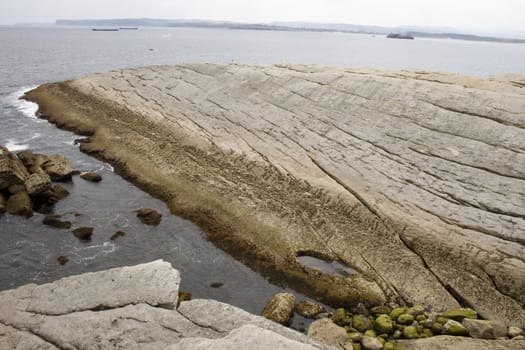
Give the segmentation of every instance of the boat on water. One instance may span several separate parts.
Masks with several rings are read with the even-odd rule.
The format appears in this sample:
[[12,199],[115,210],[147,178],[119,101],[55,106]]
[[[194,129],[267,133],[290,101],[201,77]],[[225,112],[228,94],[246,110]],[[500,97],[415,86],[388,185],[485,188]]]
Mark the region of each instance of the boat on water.
[[403,34],[402,34],[391,33],[387,35],[387,38],[402,39],[414,40],[414,36]]
[[93,28],[90,30],[95,31],[119,31],[119,29],[117,28]]

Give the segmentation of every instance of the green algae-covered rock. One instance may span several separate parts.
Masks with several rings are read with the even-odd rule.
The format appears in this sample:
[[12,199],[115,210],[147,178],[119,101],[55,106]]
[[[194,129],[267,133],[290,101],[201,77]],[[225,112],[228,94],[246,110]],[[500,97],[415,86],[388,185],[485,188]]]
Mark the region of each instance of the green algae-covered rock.
[[468,308],[460,308],[462,309],[458,309],[450,310],[446,312],[441,314],[441,317],[443,317],[454,320],[460,322],[465,318],[473,319],[477,319],[477,313],[475,310]]
[[422,330],[422,335],[425,335],[426,337],[430,337],[434,336],[434,334],[432,330],[426,328]]
[[416,327],[412,326],[408,326],[404,328],[403,333],[404,338],[410,339],[414,339],[419,338],[419,335],[417,331]]
[[420,314],[416,316],[416,321],[418,321],[420,323],[426,320],[427,318],[427,316],[423,314]]
[[394,350],[395,348],[395,344],[392,342],[385,342],[384,346],[383,344],[383,349],[386,350]]
[[411,324],[414,320],[414,316],[406,313],[405,314],[399,315],[399,317],[397,319],[397,323],[402,324]]
[[447,322],[448,322],[449,319],[445,317],[439,316],[441,317],[437,317],[436,322],[441,324],[443,325]]
[[444,326],[443,324],[442,334],[446,335],[461,336],[465,336],[469,333],[468,332],[467,328],[465,327],[460,323],[454,320],[449,320]]
[[353,350],[362,350],[362,348],[361,343],[357,342],[353,342],[355,343],[352,343],[352,346]]
[[407,309],[406,313],[411,315],[415,317],[424,313],[425,311],[424,307],[420,305],[416,305]]
[[405,313],[406,312],[406,308],[402,307],[397,307],[399,308],[394,308],[390,313],[389,315],[391,319],[395,321],[400,315]]
[[377,336],[379,337],[374,337],[383,345],[384,345],[386,341],[384,338]]
[[371,329],[371,324],[370,320],[366,316],[358,314],[352,317],[352,327],[358,331],[360,332],[364,332],[370,329]]
[[434,334],[441,334],[442,328],[443,328],[443,324],[439,323],[440,322],[436,322],[432,324],[431,330],[432,330]]
[[353,342],[359,342],[362,338],[362,333],[356,332],[352,332],[348,333],[348,338]]
[[385,314],[389,314],[390,312],[390,308],[386,306],[375,306],[370,309],[371,314],[376,315]]
[[370,330],[365,331],[364,336],[372,337],[376,337],[377,335],[377,334],[374,330],[370,329]]
[[393,333],[392,337],[395,339],[400,339],[402,335],[402,331],[400,330],[395,330]]
[[389,334],[393,332],[393,325],[392,321],[388,315],[384,314],[385,315],[380,315],[375,319],[374,324],[374,328],[379,334],[383,334],[384,333]]
[[332,321],[335,323],[340,326],[344,326],[344,322],[346,317],[346,312],[344,308],[338,308],[333,312]]

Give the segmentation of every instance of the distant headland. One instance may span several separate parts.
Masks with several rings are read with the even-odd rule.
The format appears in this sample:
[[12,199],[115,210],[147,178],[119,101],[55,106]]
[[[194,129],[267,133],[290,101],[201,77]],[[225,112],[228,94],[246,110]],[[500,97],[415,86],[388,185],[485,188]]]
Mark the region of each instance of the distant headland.
[[343,24],[325,23],[291,22],[254,23],[246,23],[225,21],[178,19],[171,20],[167,19],[159,19],[140,18],[136,19],[98,19],[76,20],[60,19],[55,21],[56,25],[81,26],[104,26],[127,27],[185,27],[208,28],[217,28],[247,30],[297,31],[326,32],[332,32],[387,35],[392,33],[412,37],[432,38],[492,42],[525,44],[525,39],[513,38],[507,38],[458,33],[452,28],[426,28],[405,26],[397,27],[388,27],[368,25]]

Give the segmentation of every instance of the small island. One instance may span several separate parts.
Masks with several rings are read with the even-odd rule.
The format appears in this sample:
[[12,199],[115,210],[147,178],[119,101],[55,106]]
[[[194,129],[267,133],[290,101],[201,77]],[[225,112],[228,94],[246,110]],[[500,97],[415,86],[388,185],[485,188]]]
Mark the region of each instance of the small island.
[[400,39],[414,40],[414,36],[403,34],[402,34],[391,33],[387,35],[387,38]]

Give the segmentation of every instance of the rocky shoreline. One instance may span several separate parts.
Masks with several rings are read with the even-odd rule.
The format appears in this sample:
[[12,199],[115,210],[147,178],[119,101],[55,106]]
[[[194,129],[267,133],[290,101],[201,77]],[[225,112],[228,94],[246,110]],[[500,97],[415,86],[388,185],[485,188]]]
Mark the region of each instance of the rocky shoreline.
[[[463,306],[474,309],[480,317],[523,328],[525,324],[523,301],[525,262],[523,204],[524,128],[524,93],[511,81],[520,81],[521,76],[481,79],[426,72],[360,71],[311,66],[276,66],[208,65],[202,64],[120,70],[60,83],[43,85],[25,96],[40,105],[40,116],[60,126],[90,137],[80,149],[110,162],[121,175],[169,204],[171,211],[198,224],[215,244],[271,279],[334,306],[421,305],[438,313]],[[308,255],[346,264],[360,273],[345,278],[334,276],[298,263],[296,256]]]

